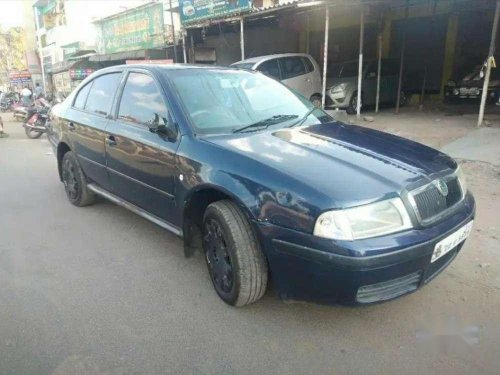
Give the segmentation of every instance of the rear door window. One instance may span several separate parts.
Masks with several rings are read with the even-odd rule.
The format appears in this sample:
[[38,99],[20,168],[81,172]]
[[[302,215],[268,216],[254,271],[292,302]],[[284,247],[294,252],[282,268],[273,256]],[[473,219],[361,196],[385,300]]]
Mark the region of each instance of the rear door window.
[[315,69],[313,64],[309,58],[307,57],[303,57],[302,59],[306,68],[307,73],[313,72]]
[[91,87],[93,82],[89,82],[91,83],[86,84],[83,88],[79,90],[75,99],[73,105],[75,108],[83,110]]
[[121,72],[117,73],[112,73],[103,75],[98,77],[94,80],[85,105],[85,110],[99,115],[106,116],[110,113],[112,102],[121,77]]
[[306,74],[305,66],[301,58],[302,57],[286,57],[284,58],[280,58],[280,62],[282,74],[282,79],[287,79],[295,77]]
[[257,68],[257,70],[269,76],[279,80],[280,78],[280,73],[279,69],[278,60],[276,59],[270,59],[272,60],[265,61],[260,64]]
[[124,87],[120,103],[118,115],[119,119],[141,125],[149,126],[168,125],[168,111],[160,91],[152,77],[146,74],[133,72],[128,75],[127,81]]

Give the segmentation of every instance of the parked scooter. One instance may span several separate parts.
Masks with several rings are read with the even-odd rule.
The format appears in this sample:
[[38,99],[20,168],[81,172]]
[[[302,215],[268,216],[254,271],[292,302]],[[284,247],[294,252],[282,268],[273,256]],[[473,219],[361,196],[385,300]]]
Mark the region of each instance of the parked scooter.
[[26,115],[27,119],[23,126],[25,128],[25,132],[28,137],[32,139],[36,139],[38,138],[47,131],[47,124],[49,120],[50,111],[51,107],[49,102],[42,98],[37,100],[37,105],[34,106],[28,109]]
[[10,110],[12,110],[12,106],[16,104],[19,100],[19,95],[16,93],[8,92],[10,93],[5,93],[1,95],[0,106],[0,111],[2,112],[6,112]]

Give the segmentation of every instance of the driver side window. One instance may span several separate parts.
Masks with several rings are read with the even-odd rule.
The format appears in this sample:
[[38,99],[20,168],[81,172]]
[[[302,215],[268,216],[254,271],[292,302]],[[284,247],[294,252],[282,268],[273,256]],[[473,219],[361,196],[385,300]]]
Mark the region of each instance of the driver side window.
[[133,72],[127,77],[127,81],[124,87],[120,103],[118,117],[121,120],[149,127],[156,127],[161,125],[170,126],[168,122],[168,110],[165,104],[162,96],[153,78],[146,74]]

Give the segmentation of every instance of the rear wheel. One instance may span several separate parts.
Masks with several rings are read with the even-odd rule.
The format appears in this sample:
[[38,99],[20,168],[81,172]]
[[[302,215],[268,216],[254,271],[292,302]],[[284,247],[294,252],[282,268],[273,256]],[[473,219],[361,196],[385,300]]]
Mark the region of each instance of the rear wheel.
[[35,139],[40,138],[43,133],[43,132],[38,131],[31,129],[27,127],[25,127],[25,132],[28,137],[32,139]]
[[312,97],[311,95],[310,101],[314,106],[318,108],[322,108],[322,97],[319,95],[313,95]]
[[247,219],[235,204],[227,199],[210,204],[204,213],[203,228],[203,247],[210,276],[215,289],[220,298],[229,305],[238,306],[247,305],[260,299],[266,290],[268,274],[267,262],[261,250],[256,236]]
[[75,154],[71,151],[69,151],[64,154],[62,162],[62,178],[68,199],[73,205],[80,207],[92,204],[95,200],[95,196],[93,192],[88,189],[85,176],[78,163]]

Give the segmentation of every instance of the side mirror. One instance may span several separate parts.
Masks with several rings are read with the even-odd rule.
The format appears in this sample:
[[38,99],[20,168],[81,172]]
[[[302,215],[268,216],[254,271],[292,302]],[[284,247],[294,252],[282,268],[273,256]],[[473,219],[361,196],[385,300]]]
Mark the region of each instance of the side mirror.
[[175,140],[177,137],[177,132],[169,126],[161,124],[162,125],[150,125],[149,127],[149,131],[153,133],[157,134],[163,138],[165,138],[171,141]]

